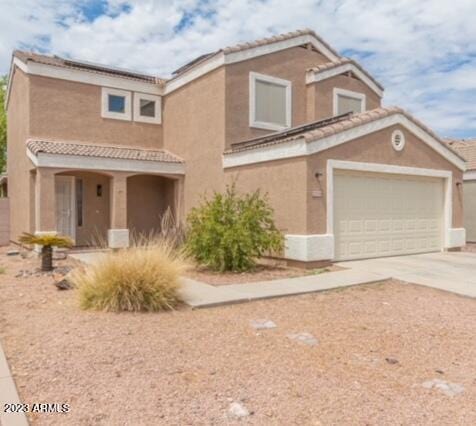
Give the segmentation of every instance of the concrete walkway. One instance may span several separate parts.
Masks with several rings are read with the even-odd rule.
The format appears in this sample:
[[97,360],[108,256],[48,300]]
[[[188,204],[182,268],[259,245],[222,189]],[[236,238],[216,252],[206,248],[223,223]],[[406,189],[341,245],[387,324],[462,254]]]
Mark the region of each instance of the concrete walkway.
[[[279,297],[303,294],[338,288],[378,282],[391,278],[383,274],[378,274],[371,272],[359,270],[344,270],[340,271],[300,277],[244,284],[238,284],[215,286],[183,277],[182,283],[181,296],[185,303],[194,308],[202,308]],[[102,258],[103,253],[76,253],[69,256],[87,264],[93,264]]]
[[300,277],[252,283],[214,286],[188,279],[184,279],[183,287],[181,291],[184,301],[193,308],[202,308],[249,301],[310,293],[332,289],[379,282],[389,279],[389,276],[361,270],[344,270],[340,271]]
[[434,253],[353,261],[341,262],[340,266],[350,268],[354,271],[371,271],[377,274],[387,275],[399,280],[439,289],[470,297],[476,297],[476,253],[462,252],[439,252]]
[[28,422],[25,413],[4,413],[5,404],[20,404],[20,401],[14,381],[12,376],[2,347],[0,342],[0,418],[0,426],[28,426]]

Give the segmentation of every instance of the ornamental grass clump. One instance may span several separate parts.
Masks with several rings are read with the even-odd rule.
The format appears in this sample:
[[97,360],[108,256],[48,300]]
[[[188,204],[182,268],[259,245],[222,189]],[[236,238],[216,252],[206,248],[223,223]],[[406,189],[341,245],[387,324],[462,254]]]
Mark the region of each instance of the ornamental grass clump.
[[174,249],[171,244],[165,241],[153,241],[134,246],[130,248],[108,253],[95,264],[74,271],[71,275],[71,280],[78,290],[80,308],[115,312],[126,311],[144,311],[148,312],[174,309],[181,300],[178,291],[180,287],[180,276],[187,266],[182,254]]
[[73,246],[73,241],[69,237],[56,235],[57,234],[48,234],[36,235],[29,233],[24,233],[19,237],[19,241],[23,244],[32,245],[37,245],[41,246],[41,270],[46,272],[53,270],[53,247],[62,248],[69,248]]
[[241,195],[238,194],[234,184],[227,187],[224,194],[215,193],[211,200],[205,199],[200,206],[192,209],[187,219],[188,226],[185,245],[186,251],[200,264],[217,271],[233,271],[240,272],[253,269],[256,265],[256,259],[265,254],[279,253],[283,249],[284,243],[283,235],[276,227],[274,221],[274,211],[270,206],[266,197],[258,191]]

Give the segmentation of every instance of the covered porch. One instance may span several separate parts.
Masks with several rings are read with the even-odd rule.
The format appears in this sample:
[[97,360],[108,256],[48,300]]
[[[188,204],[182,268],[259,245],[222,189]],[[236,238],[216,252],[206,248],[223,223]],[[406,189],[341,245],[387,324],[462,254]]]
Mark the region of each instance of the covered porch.
[[71,236],[76,246],[107,246],[113,248],[128,247],[132,236],[156,234],[161,231],[161,219],[168,208],[177,222],[182,218],[184,170],[183,160],[163,150],[144,150],[132,148],[107,147],[80,143],[29,141],[27,147],[30,158],[35,166],[31,173],[34,184],[34,215],[35,233],[54,233]]

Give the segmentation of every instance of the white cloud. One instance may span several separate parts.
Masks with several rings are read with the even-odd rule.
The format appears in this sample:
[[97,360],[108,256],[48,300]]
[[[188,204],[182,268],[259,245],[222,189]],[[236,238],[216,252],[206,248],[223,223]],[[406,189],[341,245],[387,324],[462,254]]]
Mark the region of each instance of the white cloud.
[[94,0],[69,1],[59,0],[2,0],[2,13],[0,17],[0,72],[7,72],[12,48],[30,46],[56,54],[130,68],[166,76],[173,70],[199,55],[231,44],[310,26],[340,51],[357,58],[386,88],[385,104],[397,104],[408,109],[444,135],[467,135],[476,133],[476,112],[473,105],[476,93],[476,26],[472,23],[476,12],[476,2],[470,0],[311,0],[108,0],[105,14],[92,21],[85,18],[82,6],[91,6]]

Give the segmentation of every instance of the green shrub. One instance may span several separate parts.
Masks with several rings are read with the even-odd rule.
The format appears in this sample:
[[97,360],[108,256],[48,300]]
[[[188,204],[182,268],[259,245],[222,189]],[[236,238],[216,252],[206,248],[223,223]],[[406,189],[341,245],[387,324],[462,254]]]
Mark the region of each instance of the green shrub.
[[173,309],[180,301],[178,291],[180,286],[179,277],[186,267],[183,256],[173,248],[170,244],[158,241],[145,243],[130,248],[108,253],[95,264],[72,272],[70,280],[77,289],[81,308],[116,312],[123,311],[157,311]]
[[211,200],[205,199],[199,207],[192,209],[187,219],[188,224],[186,244],[186,251],[195,258],[197,262],[214,270],[223,271],[243,271],[253,269],[257,258],[268,252],[277,252],[283,249],[283,237],[274,224],[274,213],[266,198],[258,191],[240,196],[236,191],[235,184],[227,187],[224,194],[215,193]]

